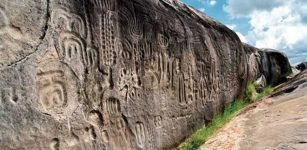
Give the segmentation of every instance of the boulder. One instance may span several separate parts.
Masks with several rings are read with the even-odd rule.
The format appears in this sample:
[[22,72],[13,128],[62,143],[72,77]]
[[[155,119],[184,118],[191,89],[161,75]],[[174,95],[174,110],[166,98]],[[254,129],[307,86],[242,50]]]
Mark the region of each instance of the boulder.
[[266,78],[269,85],[275,86],[284,82],[287,80],[287,76],[291,74],[292,72],[291,66],[287,57],[286,56],[286,55],[279,51],[271,49],[262,49],[257,52],[261,55],[260,64],[260,71]]
[[292,68],[286,55],[279,51],[271,49],[261,49],[251,46],[247,44],[243,44],[243,47],[245,51],[246,55],[245,54],[247,65],[247,81],[253,81],[257,80],[261,78],[266,80],[266,85],[270,85],[275,86],[286,81],[288,76],[292,74]]
[[[246,50],[237,35],[231,30],[200,12],[175,0],[34,0],[0,0],[0,138],[0,149],[100,149],[115,150],[144,149],[148,150],[172,148],[207,123],[228,104],[242,94],[246,86],[247,81],[257,79],[258,74],[262,74],[272,83],[279,83],[288,72],[288,62],[285,56],[277,52],[259,51],[259,54]],[[256,64],[261,55],[260,67]]]
[[301,71],[305,70],[306,68],[307,70],[307,62],[303,62],[297,65],[296,66],[295,68]]
[[254,82],[256,89],[258,93],[262,92],[266,87],[267,86],[266,79],[264,75],[260,75],[262,76],[260,77]]

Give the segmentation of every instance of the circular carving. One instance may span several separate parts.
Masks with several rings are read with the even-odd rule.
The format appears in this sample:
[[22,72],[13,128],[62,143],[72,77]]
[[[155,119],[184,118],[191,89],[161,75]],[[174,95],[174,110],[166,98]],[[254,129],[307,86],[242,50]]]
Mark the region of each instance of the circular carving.
[[40,64],[39,65],[37,76],[38,78],[38,93],[39,101],[43,108],[47,113],[55,115],[61,118],[65,117],[69,115],[74,111],[77,106],[78,96],[78,86],[77,79],[69,67],[65,64],[59,61],[55,60],[48,60]]

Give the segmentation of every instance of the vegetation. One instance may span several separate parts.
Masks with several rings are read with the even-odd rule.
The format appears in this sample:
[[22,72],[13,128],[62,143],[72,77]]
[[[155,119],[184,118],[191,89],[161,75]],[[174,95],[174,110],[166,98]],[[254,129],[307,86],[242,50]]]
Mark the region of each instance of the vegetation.
[[262,99],[264,97],[268,95],[273,92],[273,87],[271,86],[269,86],[265,88],[262,92],[257,94],[256,99],[257,101]]
[[254,84],[248,84],[248,85],[245,92],[245,98],[242,100],[236,100],[227,106],[223,112],[215,116],[211,122],[204,128],[199,130],[195,133],[188,139],[186,143],[185,143],[180,147],[178,147],[182,150],[195,150],[197,149],[206,141],[212,136],[216,134],[218,130],[224,126],[227,123],[235,116],[236,116],[238,112],[248,105],[259,100],[268,95],[274,90],[271,86],[266,87],[263,91],[264,92],[258,93],[257,94],[256,89]]

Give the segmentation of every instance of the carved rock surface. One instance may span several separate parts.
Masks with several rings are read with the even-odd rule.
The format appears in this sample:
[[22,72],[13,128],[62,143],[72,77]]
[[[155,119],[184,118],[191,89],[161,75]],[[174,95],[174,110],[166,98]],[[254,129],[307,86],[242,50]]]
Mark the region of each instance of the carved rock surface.
[[[247,71],[258,72],[257,63],[253,62],[258,57],[246,50],[235,33],[221,24],[193,9],[174,0],[33,0],[0,0],[0,136],[0,149],[50,149],[54,150],[65,149],[142,149],[146,150],[159,149],[167,149],[176,145],[210,120],[216,114],[244,91],[247,80],[255,80]],[[267,59],[275,58],[274,66],[285,65],[274,55],[268,55]]]

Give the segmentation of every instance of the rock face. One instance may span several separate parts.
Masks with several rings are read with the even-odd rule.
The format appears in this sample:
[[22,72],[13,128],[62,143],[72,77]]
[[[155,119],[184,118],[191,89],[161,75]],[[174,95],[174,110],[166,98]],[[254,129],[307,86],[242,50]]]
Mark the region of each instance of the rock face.
[[262,51],[259,51],[260,57],[261,55],[260,71],[266,78],[268,83],[272,84],[274,86],[282,83],[286,81],[286,77],[292,73],[291,66],[287,57],[282,53],[275,50],[269,49],[262,49]]
[[265,60],[261,61],[263,70],[259,71],[258,63],[256,54],[246,50],[235,33],[221,24],[212,20],[201,13],[174,0],[52,0],[0,0],[0,136],[1,149],[120,149],[165,149],[175,146],[197,129],[207,122],[226,105],[242,93],[248,80],[254,80],[257,75],[251,76],[252,72],[261,72],[272,82],[278,81],[282,76],[276,76],[276,80],[272,78],[271,73],[275,75],[284,71],[279,65],[285,65],[283,61],[279,62],[280,58],[286,59],[275,52],[259,53]]
[[306,87],[307,85],[307,72],[306,70],[299,73],[290,79],[286,82],[282,84],[275,88],[275,89],[271,95],[271,97],[274,97],[286,94],[291,93],[295,91],[300,90]]
[[248,81],[253,81],[264,77],[266,80],[266,84],[275,86],[282,83],[287,80],[287,78],[292,72],[292,68],[287,57],[282,53],[276,50],[270,49],[259,49],[246,44],[243,45],[247,55],[248,69]]

